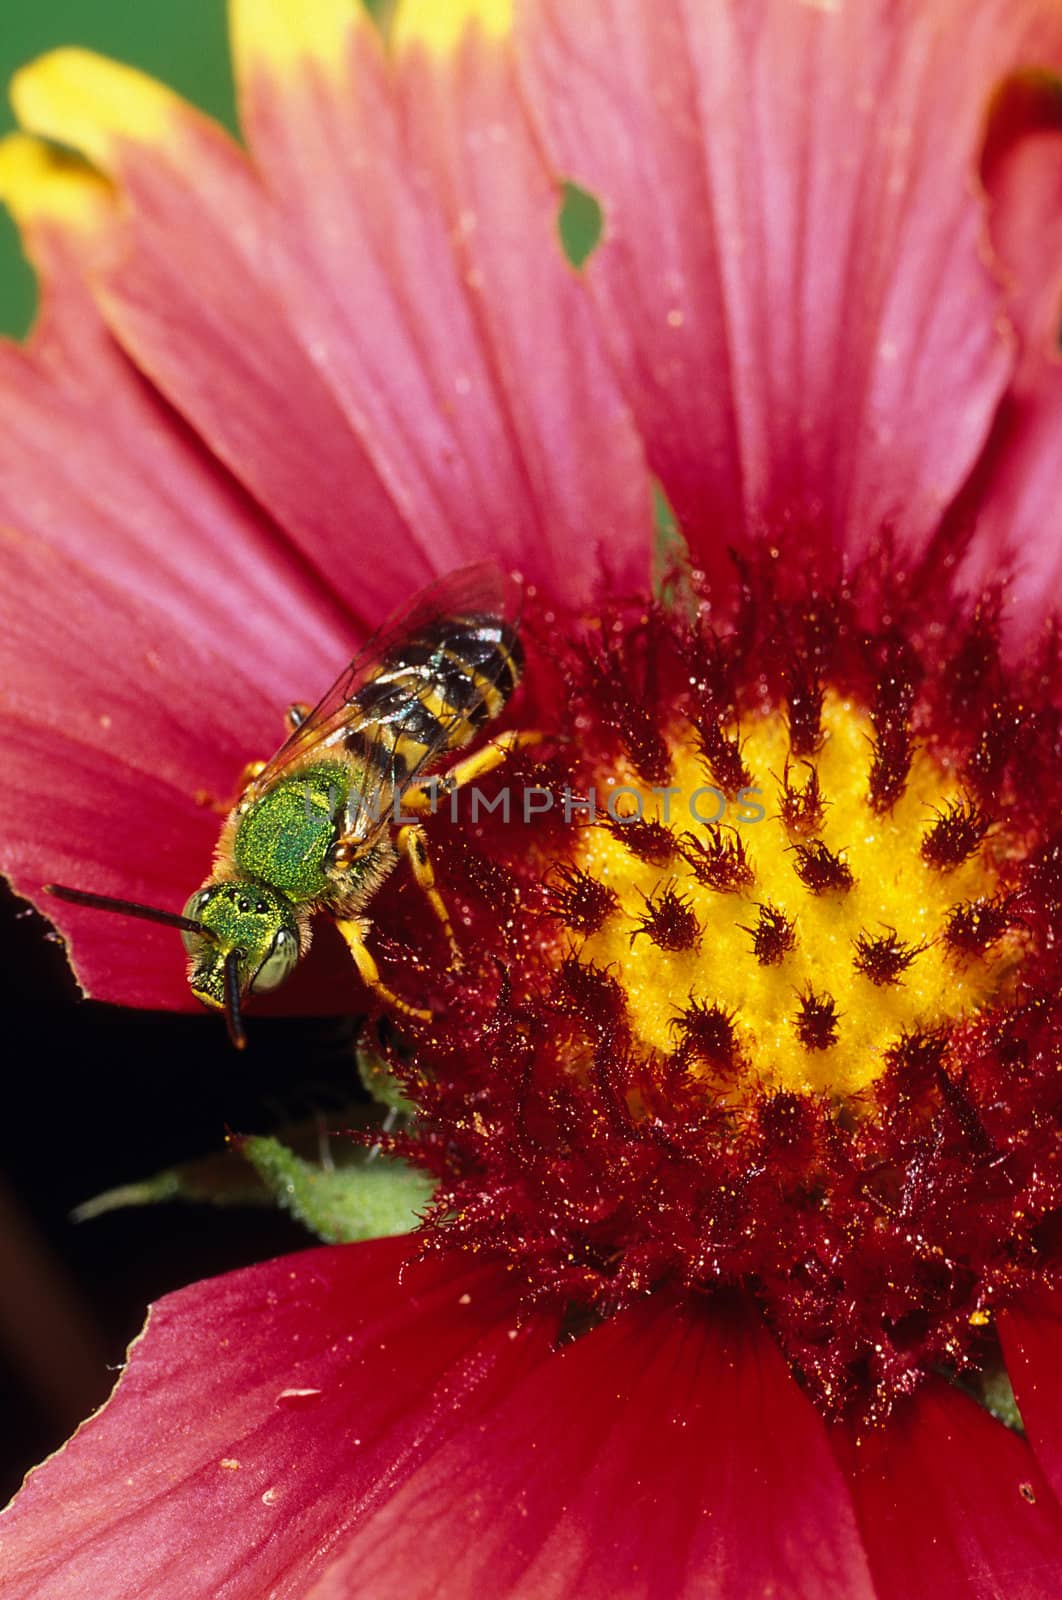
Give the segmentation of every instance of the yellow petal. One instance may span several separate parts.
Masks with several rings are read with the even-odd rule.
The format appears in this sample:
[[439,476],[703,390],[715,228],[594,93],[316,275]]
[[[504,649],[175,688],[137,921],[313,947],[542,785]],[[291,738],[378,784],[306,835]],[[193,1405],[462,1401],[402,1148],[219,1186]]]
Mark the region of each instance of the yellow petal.
[[241,67],[259,63],[278,73],[290,72],[301,60],[312,59],[330,68],[342,66],[346,43],[353,29],[360,25],[371,26],[367,13],[357,0],[229,0],[229,24],[234,58]]
[[114,141],[123,138],[154,143],[164,139],[174,112],[183,104],[175,93],[140,71],[85,50],[65,47],[45,55],[18,71],[12,83],[11,96],[18,120],[30,131],[77,148],[104,169],[112,161]]
[[19,225],[24,226],[40,219],[51,219],[81,227],[91,225],[111,196],[110,184],[79,157],[53,148],[38,139],[16,132],[0,139],[0,201],[8,208]]
[[476,25],[490,38],[503,38],[513,30],[513,0],[400,0],[395,17],[392,36],[398,48],[418,42],[437,54],[453,51],[468,29]]

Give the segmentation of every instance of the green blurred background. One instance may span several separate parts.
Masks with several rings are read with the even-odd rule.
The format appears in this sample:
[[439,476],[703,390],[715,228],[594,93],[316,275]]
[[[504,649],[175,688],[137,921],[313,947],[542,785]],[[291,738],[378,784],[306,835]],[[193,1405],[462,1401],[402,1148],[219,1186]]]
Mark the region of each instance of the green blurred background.
[[[0,77],[5,85],[0,113],[0,133],[15,126],[5,87],[19,65],[60,44],[77,44],[126,60],[162,79],[230,125],[234,126],[233,94],[225,36],[225,0],[46,0],[0,0]],[[22,335],[32,319],[35,296],[33,277],[20,252],[17,235],[6,212],[0,206],[0,333]]]

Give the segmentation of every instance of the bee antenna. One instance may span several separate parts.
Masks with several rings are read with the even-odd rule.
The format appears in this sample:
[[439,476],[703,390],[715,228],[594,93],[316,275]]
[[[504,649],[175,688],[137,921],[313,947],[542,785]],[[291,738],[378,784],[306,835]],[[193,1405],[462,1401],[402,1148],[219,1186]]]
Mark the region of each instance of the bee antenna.
[[243,952],[238,948],[233,948],[226,955],[224,965],[224,982],[225,1018],[230,1040],[234,1048],[241,1050],[245,1048],[247,1041],[240,1010],[239,962]]
[[107,896],[56,884],[45,884],[44,892],[71,903],[112,912],[141,918],[200,935],[212,941],[216,936],[199,921],[176,913],[115,897]]

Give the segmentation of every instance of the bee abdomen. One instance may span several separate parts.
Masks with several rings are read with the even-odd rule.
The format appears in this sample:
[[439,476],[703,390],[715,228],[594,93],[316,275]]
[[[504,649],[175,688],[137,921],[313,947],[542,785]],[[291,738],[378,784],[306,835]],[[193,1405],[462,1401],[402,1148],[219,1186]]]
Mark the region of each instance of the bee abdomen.
[[[396,644],[382,657],[377,674],[357,692],[357,703],[368,720],[391,731],[383,749],[378,739],[375,748],[380,763],[386,762],[392,779],[400,783],[405,774],[443,752],[468,744],[480,726],[499,715],[521,679],[524,662],[523,652],[515,626],[497,617],[476,615],[456,618],[439,618]],[[364,754],[365,736],[351,733],[360,754]]]

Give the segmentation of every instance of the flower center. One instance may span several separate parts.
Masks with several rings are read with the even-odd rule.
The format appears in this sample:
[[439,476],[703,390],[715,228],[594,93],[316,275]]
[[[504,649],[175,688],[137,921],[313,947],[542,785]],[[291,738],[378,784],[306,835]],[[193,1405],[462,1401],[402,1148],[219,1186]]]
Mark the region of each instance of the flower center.
[[[673,781],[665,793],[624,772],[619,793],[603,775],[594,792],[607,795],[615,822],[582,830],[576,870],[606,890],[600,926],[576,936],[578,959],[606,969],[622,986],[635,1039],[644,1048],[670,1054],[681,1039],[695,1075],[733,1098],[739,1088],[856,1097],[879,1077],[905,1036],[962,1020],[999,994],[1015,964],[1015,943],[1000,906],[994,854],[1003,847],[955,775],[923,751],[915,752],[903,794],[887,809],[873,802],[874,731],[870,718],[850,701],[831,693],[824,700],[819,751],[794,763],[787,720],[778,712],[764,714],[741,730],[740,757],[748,783],[730,798],[706,774],[701,740],[679,733],[670,740]],[[738,750],[737,729],[723,735]]]
[[[825,1412],[880,1417],[931,1370],[984,1371],[999,1359],[994,1313],[1034,1284],[1062,1282],[1062,1125],[1058,1086],[1062,1016],[1062,851],[1057,668],[1050,653],[1011,668],[1002,663],[991,611],[929,621],[900,601],[847,589],[784,599],[769,574],[748,572],[732,608],[704,595],[694,622],[653,610],[552,628],[542,650],[529,629],[528,720],[559,736],[545,766],[499,775],[516,797],[527,780],[556,796],[526,827],[482,811],[465,828],[435,828],[442,881],[453,891],[466,966],[439,978],[434,1018],[396,1068],[420,1116],[400,1151],[429,1169],[438,1187],[426,1238],[504,1255],[533,1294],[580,1315],[607,1316],[649,1292],[708,1296],[737,1288],[755,1298],[797,1377]],[[394,931],[423,949],[421,922]]]

